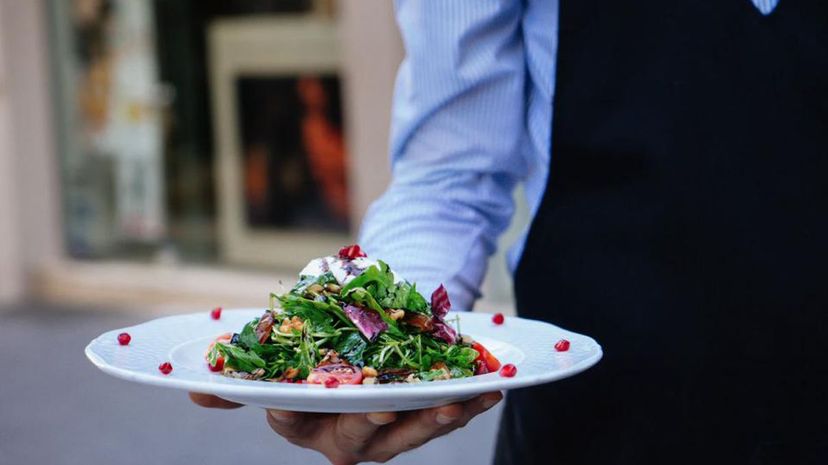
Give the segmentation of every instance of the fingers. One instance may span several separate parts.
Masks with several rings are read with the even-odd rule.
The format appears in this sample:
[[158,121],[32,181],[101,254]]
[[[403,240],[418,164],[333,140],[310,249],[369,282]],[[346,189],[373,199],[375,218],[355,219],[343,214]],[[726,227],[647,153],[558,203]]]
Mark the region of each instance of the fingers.
[[334,414],[317,414],[268,409],[266,417],[268,423],[275,432],[293,444],[319,450],[313,445],[321,442],[333,442],[328,439],[332,434],[338,415]]
[[464,402],[465,414],[464,421],[458,426],[465,426],[471,419],[480,414],[481,414],[490,409],[503,399],[503,394],[500,392],[493,392],[491,393],[484,394],[474,399]]
[[466,424],[475,416],[489,409],[502,399],[502,395],[499,391],[482,395],[462,403],[452,404],[436,408],[414,412],[392,424],[378,437],[374,437],[364,454],[379,461],[388,460],[402,452],[416,448],[431,440]]
[[379,428],[395,421],[397,417],[396,413],[390,412],[385,413],[351,414],[343,414],[338,417],[335,433],[335,442],[338,448],[349,453],[355,453],[363,450]]
[[216,396],[200,393],[190,392],[189,395],[190,399],[197,405],[208,408],[231,409],[242,407],[243,405],[222,399]]
[[304,437],[303,413],[276,410],[267,410],[266,416],[268,423],[275,432],[291,442],[298,441],[305,438]]

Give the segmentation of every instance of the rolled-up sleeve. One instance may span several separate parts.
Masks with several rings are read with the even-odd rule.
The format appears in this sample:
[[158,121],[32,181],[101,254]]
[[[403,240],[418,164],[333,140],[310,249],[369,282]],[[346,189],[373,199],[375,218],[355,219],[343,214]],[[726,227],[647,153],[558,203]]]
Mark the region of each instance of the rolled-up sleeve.
[[521,33],[522,2],[500,0],[449,1],[443,0],[401,0],[396,2],[398,19],[407,55],[399,71],[395,89],[391,141],[392,181],[387,190],[370,208],[364,221],[360,241],[370,255],[384,259],[409,280],[418,282],[421,292],[427,295],[440,283],[446,284],[456,309],[469,309],[480,295],[479,288],[485,274],[487,258],[495,251],[497,238],[509,224],[514,208],[511,195],[516,183],[525,177],[527,167],[520,150],[525,114],[525,63]]

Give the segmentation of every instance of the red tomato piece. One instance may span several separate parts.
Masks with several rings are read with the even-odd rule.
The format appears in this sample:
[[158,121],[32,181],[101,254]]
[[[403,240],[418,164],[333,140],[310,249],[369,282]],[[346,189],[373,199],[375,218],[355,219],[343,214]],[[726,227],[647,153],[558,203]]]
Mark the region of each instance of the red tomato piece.
[[215,365],[211,365],[208,361],[208,368],[213,372],[219,372],[223,370],[224,366],[224,361],[223,357],[219,356],[218,356],[216,360],[216,361]]
[[209,369],[213,371],[217,372],[222,370],[224,366],[224,358],[218,355],[215,366],[212,366],[209,361],[209,355],[216,343],[222,343],[227,344],[232,340],[233,334],[231,333],[224,333],[217,337],[214,341],[210,343],[205,353],[205,359],[207,360]]
[[331,364],[319,367],[313,369],[307,379],[307,383],[312,384],[325,384],[330,379],[335,379],[340,384],[350,384],[352,385],[361,384],[363,377],[361,369],[347,364],[340,363],[338,364]]
[[475,360],[478,361],[484,361],[489,372],[494,372],[500,369],[501,365],[500,361],[492,354],[481,344],[477,342],[472,343],[472,348],[477,351],[479,355]]

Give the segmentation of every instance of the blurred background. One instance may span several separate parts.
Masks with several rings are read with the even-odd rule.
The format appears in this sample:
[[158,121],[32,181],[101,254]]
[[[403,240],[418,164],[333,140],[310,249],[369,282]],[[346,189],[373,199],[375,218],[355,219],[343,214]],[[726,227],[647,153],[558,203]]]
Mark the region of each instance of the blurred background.
[[[324,255],[355,239],[364,212],[389,181],[387,149],[393,79],[404,54],[389,2],[381,0],[0,0],[0,363],[12,369],[0,378],[0,463],[223,463],[238,459],[288,463],[326,463],[315,454],[292,448],[267,430],[260,411],[206,412],[189,405],[183,395],[106,378],[83,359],[82,349],[91,338],[108,329],[134,324],[158,315],[223,307],[262,306],[280,279],[287,287],[307,258]],[[488,462],[498,411],[480,417],[470,427],[392,463]],[[477,311],[512,311],[511,286],[502,252],[493,258]],[[517,195],[518,215],[502,242],[510,243],[527,219],[524,202]]]

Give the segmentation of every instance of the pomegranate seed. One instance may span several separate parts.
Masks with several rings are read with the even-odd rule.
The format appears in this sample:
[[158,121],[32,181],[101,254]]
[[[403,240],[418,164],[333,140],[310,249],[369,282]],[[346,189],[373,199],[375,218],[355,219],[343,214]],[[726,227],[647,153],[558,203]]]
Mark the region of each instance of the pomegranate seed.
[[492,322],[496,325],[501,325],[504,323],[505,319],[504,315],[501,313],[496,313],[492,318]]
[[129,344],[131,340],[131,336],[128,333],[125,332],[121,333],[117,336],[117,339],[120,345],[124,346]]
[[165,375],[167,375],[172,372],[173,368],[170,362],[165,362],[158,366],[159,371]]
[[565,339],[560,339],[554,346],[555,350],[559,352],[563,352],[568,351],[570,347],[570,343],[569,341]]
[[212,319],[216,320],[220,319],[222,311],[222,307],[215,307],[210,313],[210,315]]
[[219,372],[223,370],[224,366],[224,359],[221,357],[217,357],[215,365],[212,365],[208,363],[208,368],[213,372]]
[[500,376],[505,377],[513,377],[516,375],[517,369],[515,365],[511,364],[505,364],[500,370]]
[[339,258],[344,260],[347,259],[351,260],[356,258],[365,257],[367,256],[364,251],[362,251],[359,245],[354,244],[354,245],[347,246],[340,249],[338,253]]
[[336,388],[339,386],[340,382],[335,378],[329,378],[325,380],[324,384],[325,388]]

